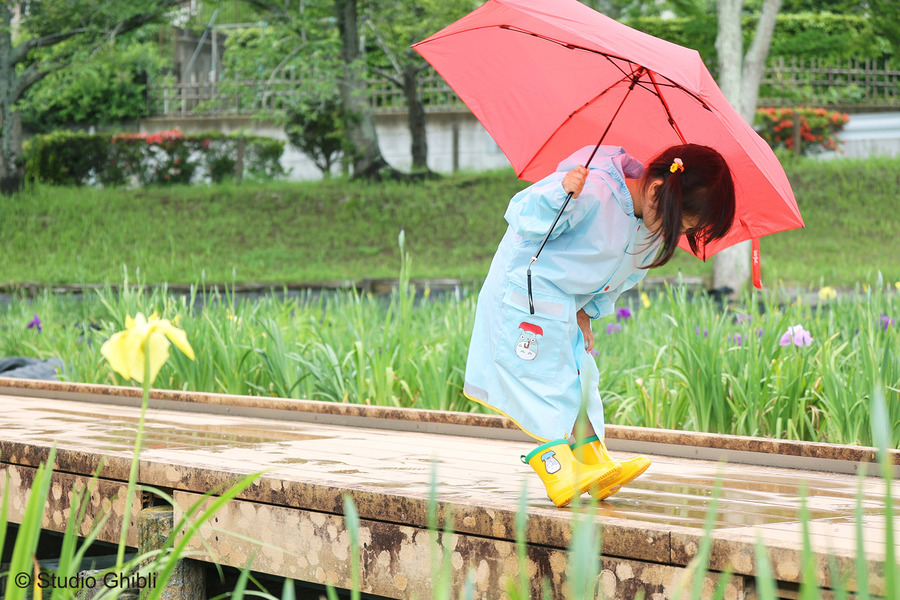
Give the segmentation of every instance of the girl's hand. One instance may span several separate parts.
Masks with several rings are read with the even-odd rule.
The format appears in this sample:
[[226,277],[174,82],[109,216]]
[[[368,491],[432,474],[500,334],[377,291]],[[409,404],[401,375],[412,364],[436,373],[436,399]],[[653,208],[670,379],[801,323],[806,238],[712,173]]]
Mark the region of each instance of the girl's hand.
[[583,189],[588,173],[588,169],[583,166],[577,166],[566,174],[562,182],[562,186],[567,193],[572,193],[573,197],[578,197]]
[[577,312],[577,323],[582,332],[585,342],[585,349],[588,353],[593,349],[594,343],[594,337],[591,326],[591,319],[583,309]]

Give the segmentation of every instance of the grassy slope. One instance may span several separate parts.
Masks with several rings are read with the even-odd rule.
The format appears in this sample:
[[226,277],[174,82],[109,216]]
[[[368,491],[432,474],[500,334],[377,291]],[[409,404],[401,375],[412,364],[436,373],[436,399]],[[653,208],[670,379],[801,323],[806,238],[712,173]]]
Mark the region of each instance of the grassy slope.
[[[16,198],[0,200],[0,282],[85,283],[123,280],[123,267],[133,274],[137,268],[145,282],[194,283],[204,277],[207,282],[304,282],[396,276],[398,261],[397,234],[404,227],[414,277],[454,277],[476,280],[485,276],[490,258],[505,227],[502,215],[509,197],[526,185],[507,171],[457,175],[430,182],[374,185],[342,180],[322,182],[247,184],[241,186],[187,187],[127,190],[36,188]],[[896,217],[900,192],[900,159],[865,161],[799,162],[787,168],[807,229],[770,236],[762,241],[764,282],[771,285],[781,281],[804,285],[852,285],[859,281],[872,281],[880,269],[888,281],[900,280],[900,221]],[[680,251],[675,260],[654,275],[708,275],[711,267]]]

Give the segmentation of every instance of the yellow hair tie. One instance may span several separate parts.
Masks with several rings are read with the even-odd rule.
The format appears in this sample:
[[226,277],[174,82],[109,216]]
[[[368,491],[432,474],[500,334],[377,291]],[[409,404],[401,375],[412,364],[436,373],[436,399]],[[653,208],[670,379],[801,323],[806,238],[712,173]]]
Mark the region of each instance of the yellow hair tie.
[[669,169],[670,173],[675,173],[676,169],[677,170],[684,172],[684,166],[682,160],[679,158],[675,158]]

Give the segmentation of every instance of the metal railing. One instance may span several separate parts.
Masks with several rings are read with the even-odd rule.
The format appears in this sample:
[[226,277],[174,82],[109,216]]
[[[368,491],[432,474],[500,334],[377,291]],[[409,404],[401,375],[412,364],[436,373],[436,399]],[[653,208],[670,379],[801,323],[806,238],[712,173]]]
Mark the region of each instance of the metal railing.
[[[882,108],[900,107],[900,70],[892,69],[889,63],[877,64],[873,61],[849,61],[837,64],[817,59],[778,58],[770,61],[761,83],[759,105],[765,106],[813,105],[837,108],[855,107]],[[255,80],[233,81],[190,81],[150,86],[148,92],[150,114],[156,116],[215,116],[253,114],[289,109],[302,80],[287,73],[283,77]],[[466,110],[462,103],[441,77],[434,73],[420,80],[420,89],[428,112]],[[371,80],[369,84],[369,99],[374,111],[381,113],[406,112],[407,102],[402,90],[385,80]]]

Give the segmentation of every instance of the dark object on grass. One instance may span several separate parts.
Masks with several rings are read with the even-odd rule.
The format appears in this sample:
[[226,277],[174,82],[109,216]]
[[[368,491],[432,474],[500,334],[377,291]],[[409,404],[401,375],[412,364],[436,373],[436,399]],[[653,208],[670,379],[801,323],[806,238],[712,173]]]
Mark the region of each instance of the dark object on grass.
[[58,372],[63,369],[64,364],[59,358],[40,359],[25,357],[10,357],[6,358],[0,358],[0,377],[20,378],[25,379],[58,380]]

